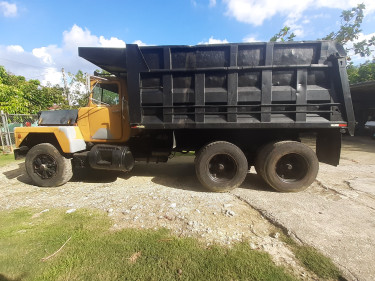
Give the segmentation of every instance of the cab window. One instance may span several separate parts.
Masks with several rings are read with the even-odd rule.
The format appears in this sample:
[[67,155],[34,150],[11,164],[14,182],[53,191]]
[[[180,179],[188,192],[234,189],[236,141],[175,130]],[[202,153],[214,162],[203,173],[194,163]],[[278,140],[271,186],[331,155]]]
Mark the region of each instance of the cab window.
[[100,83],[96,84],[93,90],[92,97],[93,104],[94,103],[100,105],[106,105],[110,106],[111,105],[115,105],[119,104],[119,89],[118,84],[114,83],[105,83],[99,84]]

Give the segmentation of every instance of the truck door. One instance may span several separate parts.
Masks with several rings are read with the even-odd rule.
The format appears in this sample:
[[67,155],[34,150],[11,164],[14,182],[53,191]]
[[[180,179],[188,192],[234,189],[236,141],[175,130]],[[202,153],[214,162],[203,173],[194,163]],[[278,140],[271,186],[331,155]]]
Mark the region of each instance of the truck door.
[[90,135],[92,140],[120,140],[122,137],[122,115],[120,99],[120,84],[116,81],[101,82],[93,81],[94,82],[91,101],[94,106],[88,111],[89,127]]

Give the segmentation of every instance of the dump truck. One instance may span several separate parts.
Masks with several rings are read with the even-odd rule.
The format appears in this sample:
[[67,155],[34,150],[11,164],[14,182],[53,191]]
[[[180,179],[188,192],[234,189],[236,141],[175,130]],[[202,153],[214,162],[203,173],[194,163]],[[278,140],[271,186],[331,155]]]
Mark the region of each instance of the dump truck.
[[[316,179],[320,161],[335,166],[339,164],[342,133],[353,134],[355,122],[346,69],[346,55],[342,46],[332,41],[309,41],[305,42],[270,42],[185,46],[140,46],[128,43],[125,48],[79,47],[79,56],[101,68],[105,74],[92,76],[90,80],[91,90],[87,106],[76,110],[45,111],[41,113],[37,127],[16,128],[16,158],[25,156],[26,172],[37,186],[53,187],[66,183],[72,176],[72,169],[86,168],[94,172],[98,170],[110,170],[130,172],[137,161],[166,162],[175,153],[195,153],[195,169],[198,180],[206,189],[217,192],[224,192],[240,186],[252,165],[268,185],[281,192],[294,192],[306,189]],[[300,141],[303,134],[313,135],[316,146],[314,150]]]

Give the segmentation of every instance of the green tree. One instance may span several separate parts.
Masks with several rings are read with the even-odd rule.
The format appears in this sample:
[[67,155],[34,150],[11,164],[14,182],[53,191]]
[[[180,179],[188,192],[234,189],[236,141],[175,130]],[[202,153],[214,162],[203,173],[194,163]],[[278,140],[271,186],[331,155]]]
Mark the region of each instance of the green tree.
[[[364,16],[365,5],[362,3],[351,9],[342,11],[341,16],[341,24],[340,29],[336,32],[332,32],[323,38],[323,40],[334,40],[346,47],[347,52],[352,51],[356,54],[358,54],[362,57],[370,56],[372,52],[370,47],[375,46],[375,36],[374,36],[368,40],[364,39],[364,40],[357,42],[353,42],[358,39],[361,31],[361,26]],[[353,44],[352,46],[348,46],[351,41]]]
[[0,109],[11,114],[19,114],[36,113],[42,110],[46,110],[53,105],[63,108],[67,105],[66,101],[63,96],[63,89],[57,85],[53,86],[49,85],[42,87],[39,80],[31,80],[27,81],[24,76],[19,76],[8,73],[3,66],[0,66]]
[[277,42],[282,41],[280,42],[290,41],[294,41],[294,39],[296,36],[292,31],[291,33],[291,28],[287,26],[284,26],[279,32],[272,37],[270,39],[271,42]]
[[363,82],[368,81],[375,81],[375,59],[371,60],[373,61],[367,61],[363,63],[358,66],[353,65],[353,63],[350,63],[347,68],[347,69],[349,80],[351,84]]
[[[346,49],[347,53],[352,52],[363,57],[368,57],[372,55],[372,49],[375,45],[375,36],[366,41],[366,39],[356,42],[358,39],[361,31],[361,26],[364,16],[365,4],[360,4],[351,9],[342,11],[341,16],[341,24],[340,29],[336,32],[332,32],[322,39],[329,40],[335,40],[343,45]],[[366,81],[375,80],[375,58],[371,61],[369,60],[357,66],[350,62],[347,67],[349,82],[352,84]],[[351,57],[348,57],[348,61],[350,61]]]
[[0,109],[8,113],[27,113],[30,105],[28,101],[23,98],[23,94],[19,87],[22,81],[25,81],[24,77],[18,76],[20,77],[15,77],[12,75],[8,74],[3,66],[0,66]]
[[[361,31],[361,26],[364,16],[365,4],[358,4],[357,6],[347,10],[343,10],[340,16],[341,20],[340,28],[335,32],[333,31],[321,39],[324,40],[334,40],[343,45],[348,53],[351,52],[362,57],[368,57],[372,55],[373,51],[372,49],[375,45],[375,36],[367,40],[357,41]],[[351,84],[361,82],[372,80],[375,80],[375,57],[371,61],[367,61],[364,63],[357,66],[350,62],[347,67],[348,76]],[[295,35],[288,26],[285,26],[276,34],[269,41],[294,41]],[[348,55],[347,59],[350,61],[351,59]]]
[[64,95],[64,88],[57,84],[53,86],[49,83],[47,83],[47,86],[42,88],[41,90],[41,94],[43,97],[44,102],[45,100],[44,108],[49,107],[52,105],[56,105],[60,107],[60,108],[67,109],[69,106],[67,101]]
[[[358,4],[357,6],[352,8],[348,10],[343,10],[340,16],[341,20],[341,24],[339,30],[335,32],[334,31],[330,33],[326,36],[321,39],[324,40],[334,40],[341,44],[346,48],[347,52],[352,51],[356,54],[358,54],[363,57],[369,57],[372,53],[371,47],[375,47],[375,36],[374,36],[368,40],[365,39],[359,42],[355,42],[359,37],[361,31],[361,26],[364,16],[365,4]],[[291,27],[285,26],[276,34],[269,41],[293,41],[296,36],[291,30]]]
[[3,111],[11,114],[14,113],[18,113],[23,114],[30,113],[29,111],[30,103],[22,97],[22,93],[20,90],[13,86],[2,84],[0,84],[0,110],[4,110]]
[[82,72],[81,70],[78,70],[76,74],[70,73],[69,71],[68,76],[70,81],[69,84],[69,90],[68,88],[70,99],[70,105],[73,107],[78,107],[87,105],[88,94],[88,90],[86,84],[87,74]]

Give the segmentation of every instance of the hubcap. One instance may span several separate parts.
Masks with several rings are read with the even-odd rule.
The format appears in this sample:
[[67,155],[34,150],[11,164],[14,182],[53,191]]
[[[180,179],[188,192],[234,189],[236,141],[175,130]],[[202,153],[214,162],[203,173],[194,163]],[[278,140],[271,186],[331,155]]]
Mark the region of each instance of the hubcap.
[[46,154],[40,154],[34,159],[33,164],[34,173],[36,173],[40,178],[45,179],[49,179],[55,176],[57,171],[57,163],[55,159],[51,156]]
[[224,182],[232,180],[235,176],[237,172],[237,166],[236,162],[230,155],[224,154],[220,154],[213,156],[209,161],[208,167],[209,169],[209,175],[212,180],[216,182]]
[[305,158],[300,155],[295,153],[291,153],[283,156],[279,159],[276,165],[276,172],[279,178],[280,178],[285,182],[289,182],[298,181],[302,179],[306,176],[308,169],[308,164]]

